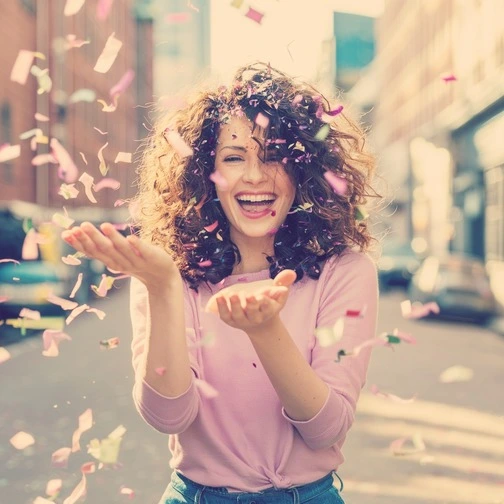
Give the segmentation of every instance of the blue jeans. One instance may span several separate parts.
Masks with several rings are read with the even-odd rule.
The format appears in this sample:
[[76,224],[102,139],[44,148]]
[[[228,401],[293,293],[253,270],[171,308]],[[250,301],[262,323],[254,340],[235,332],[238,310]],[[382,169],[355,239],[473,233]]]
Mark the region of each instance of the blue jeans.
[[311,483],[286,489],[269,488],[258,493],[246,492],[235,492],[229,493],[224,487],[210,487],[198,484],[184,476],[174,471],[170,482],[159,504],[248,504],[345,504],[339,493],[333,484],[333,474],[331,473],[321,479]]

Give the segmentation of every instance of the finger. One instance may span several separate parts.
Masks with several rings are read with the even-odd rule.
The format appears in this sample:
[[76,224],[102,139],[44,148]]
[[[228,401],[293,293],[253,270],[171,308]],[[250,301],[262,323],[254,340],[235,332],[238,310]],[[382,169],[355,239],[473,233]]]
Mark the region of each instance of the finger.
[[61,235],[62,239],[76,250],[84,254],[85,253],[80,243],[73,235],[72,231],[70,230],[64,230]]
[[255,296],[251,295],[252,296],[247,296],[246,301],[247,302],[245,310],[245,314],[248,320],[254,323],[258,323],[262,321],[263,316],[260,311],[260,302]]
[[277,286],[288,286],[292,285],[295,281],[297,277],[297,276],[294,270],[287,269],[282,271],[274,278],[274,285]]
[[231,316],[226,299],[222,296],[217,296],[216,299],[217,307],[220,318],[225,322],[229,323],[231,320]]
[[240,295],[236,294],[232,294],[229,299],[230,303],[230,310],[231,316],[235,322],[240,322],[246,319],[243,307],[242,306],[240,298]]
[[120,251],[116,249],[111,239],[103,234],[92,224],[88,222],[85,222],[80,225],[82,230],[92,243],[89,243],[90,248],[92,245],[100,255],[106,259],[104,260],[100,257],[99,259],[106,264],[118,266],[123,270],[131,270],[132,265],[128,257],[125,257]]
[[138,250],[132,242],[135,240],[128,240],[129,237],[125,237],[115,229],[113,225],[109,223],[103,223],[100,227],[105,236],[109,238],[113,244],[115,249],[119,251],[132,265],[137,265],[138,261],[142,256]]

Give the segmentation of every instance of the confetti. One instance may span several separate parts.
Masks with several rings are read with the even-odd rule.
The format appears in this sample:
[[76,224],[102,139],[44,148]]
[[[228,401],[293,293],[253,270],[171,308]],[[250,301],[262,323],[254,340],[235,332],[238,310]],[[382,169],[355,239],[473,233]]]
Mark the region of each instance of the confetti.
[[[424,442],[420,433],[416,433],[410,438],[400,438],[395,440],[390,444],[389,448],[393,455],[398,455],[398,456],[414,454],[423,451],[425,451],[426,447]],[[404,446],[408,441],[411,446]]]
[[123,495],[127,495],[130,499],[134,497],[135,493],[134,492],[131,488],[126,487],[122,487],[120,490],[120,494]]
[[21,149],[20,145],[15,145],[5,144],[0,147],[0,162],[6,162],[10,161],[19,157],[21,152]]
[[51,154],[50,153],[46,153],[44,154],[40,154],[32,158],[31,164],[34,166],[40,166],[44,164],[50,163],[57,164],[58,162],[55,157]]
[[199,390],[203,396],[210,399],[215,397],[219,395],[216,389],[212,386],[206,381],[201,379],[195,378],[194,377],[194,381],[195,385]]
[[105,177],[109,169],[104,159],[103,154],[103,150],[108,146],[108,142],[106,142],[99,150],[97,156],[100,162],[99,168],[100,172]]
[[99,133],[103,135],[107,135],[108,133],[109,132],[105,132],[96,127],[93,127],[93,129],[94,129],[99,132]]
[[57,496],[61,489],[62,485],[62,480],[60,479],[53,479],[47,482],[45,493],[48,495],[51,496]]
[[244,16],[259,24],[261,24],[264,14],[256,10],[251,7],[249,7],[247,12]]
[[66,16],[70,16],[74,15],[79,12],[80,8],[81,9],[85,2],[85,0],[66,0],[66,3],[64,9],[64,15]]
[[115,38],[115,33],[112,33],[109,37],[102,52],[99,57],[94,67],[94,70],[100,73],[106,73],[111,67],[117,57],[118,53],[122,46],[122,42]]
[[110,13],[112,7],[113,1],[114,0],[98,0],[98,3],[96,9],[96,16],[99,21],[103,21],[106,20]]
[[228,182],[224,176],[217,170],[214,171],[214,172],[210,174],[209,179],[217,185],[221,191],[225,191],[229,190],[229,186]]
[[103,440],[94,439],[90,441],[87,452],[96,459],[105,464],[115,464],[117,461],[119,453],[119,449],[122,441],[122,437],[127,430],[121,425],[120,425]]
[[178,132],[167,128],[164,132],[164,136],[167,141],[179,156],[182,158],[188,157],[193,155],[193,151],[191,147],[186,143]]
[[455,75],[451,73],[447,74],[445,74],[441,77],[444,82],[446,83],[450,82],[457,81],[457,79]]
[[94,184],[94,178],[85,172],[80,176],[79,181],[84,185],[85,191],[85,193],[89,200],[93,203],[97,203],[97,201],[94,196],[92,192],[93,182]]
[[101,320],[103,320],[104,319],[106,315],[104,311],[94,308],[89,308],[85,310],[87,311],[85,312],[93,313]]
[[472,369],[460,365],[456,365],[448,368],[441,373],[439,380],[442,384],[443,383],[466,382],[472,380],[474,373]]
[[78,303],[74,301],[68,300],[64,298],[57,296],[53,294],[50,294],[46,299],[51,303],[59,306],[64,310],[71,310],[77,307]]
[[128,152],[118,152],[118,153],[114,161],[114,163],[131,163],[132,161],[132,153]]
[[127,203],[126,201],[121,199],[117,199],[114,203],[114,208],[117,207],[121,206]]
[[49,121],[49,117],[40,113],[36,112],[38,113],[35,113],[34,118],[38,121],[43,122],[47,122]]
[[315,329],[315,335],[321,347],[327,347],[331,346],[341,340],[343,336],[344,324],[344,318],[340,316],[336,321],[333,327],[323,327]]
[[60,213],[54,213],[52,217],[52,222],[56,225],[64,229],[68,229],[75,221],[75,220],[70,218],[68,215],[64,215]]
[[88,309],[89,308],[90,308],[87,304],[83,304],[72,310],[72,311],[68,317],[66,318],[65,323],[68,325],[78,316]]
[[118,337],[115,337],[104,340],[100,340],[99,344],[102,349],[110,349],[117,348],[119,344],[119,340],[120,341]]
[[14,448],[19,449],[17,450],[22,450],[34,444],[35,440],[33,436],[28,433],[23,431],[19,431],[18,433],[13,436],[10,440],[10,442]]
[[157,367],[159,368],[155,368],[155,372],[160,376],[163,376],[166,372],[166,368],[164,367]]
[[74,104],[80,102],[84,102],[91,103],[96,99],[96,94],[94,90],[85,88],[77,90],[73,93],[72,93],[68,99],[68,104]]
[[270,121],[268,120],[270,119],[260,112],[256,115],[255,122],[260,128],[266,129],[268,126]]
[[219,224],[218,220],[217,220],[210,225],[208,226],[203,227],[205,228],[203,229],[209,233],[213,232],[218,226]]
[[13,259],[9,259],[5,258],[7,259],[0,259],[0,263],[3,263],[10,262],[14,263],[18,265],[20,264],[20,261]]
[[74,504],[79,501],[83,497],[84,497],[86,493],[87,483],[86,477],[84,473],[82,473],[82,479],[77,485],[72,492],[69,497],[66,498],[63,502],[63,504]]
[[72,451],[70,447],[64,447],[59,449],[52,453],[51,458],[51,463],[53,467],[62,468],[67,468],[68,464],[68,460],[70,455]]
[[330,128],[329,124],[324,124],[318,131],[313,138],[317,141],[323,141],[326,139],[330,132]]
[[375,395],[383,397],[392,401],[395,402],[402,404],[408,404],[414,402],[417,396],[415,394],[412,398],[404,399],[396,395],[389,393],[387,393],[380,391],[378,387],[374,384],[370,386],[370,391]]
[[113,285],[114,279],[114,277],[111,277],[104,274],[102,274],[102,278],[98,287],[94,285],[91,286],[91,288],[96,295],[100,297],[105,297]]
[[35,56],[33,51],[25,50],[20,50],[13,66],[10,76],[10,80],[18,83],[22,85],[26,83]]
[[90,41],[88,40],[78,40],[75,34],[67,34],[65,38],[65,49],[68,50],[74,48],[78,48],[82,47],[82,46],[90,43]]
[[42,355],[48,357],[57,357],[59,354],[59,345],[62,340],[71,341],[71,337],[62,331],[60,330],[56,330],[46,329],[43,333],[42,337],[43,341],[43,348]]
[[69,296],[71,299],[75,297],[75,295],[80,287],[82,283],[83,277],[83,273],[79,273],[75,284]]
[[0,347],[0,364],[1,364],[7,361],[11,358],[11,355],[7,349],[3,347]]
[[331,110],[323,113],[322,120],[324,120],[324,122],[329,122],[333,119],[332,118],[338,115],[342,112],[344,108],[342,104],[334,109]]
[[43,134],[42,130],[39,128],[34,128],[24,132],[19,135],[19,139],[21,140],[25,140],[30,138],[34,136],[42,136]]
[[39,320],[41,319],[41,315],[39,311],[33,310],[27,308],[23,308],[20,310],[19,317],[20,317],[32,320]]
[[424,305],[421,303],[416,303],[412,304],[410,300],[406,300],[401,303],[401,311],[404,318],[411,319],[417,319],[425,317],[432,313],[439,314],[440,310],[439,305],[435,302],[429,302]]
[[113,100],[114,101],[110,104],[106,104],[108,103],[101,99],[99,99],[96,101],[102,105],[102,111],[108,113],[113,112],[117,109],[118,101],[118,95],[116,95]]
[[86,165],[87,167],[88,163],[88,162],[84,153],[83,152],[79,152],[79,153],[81,156],[81,157]]
[[79,189],[75,188],[75,184],[68,184],[62,183],[58,191],[58,195],[61,195],[65,200],[72,199],[76,198],[79,193]]
[[78,253],[75,254],[66,256],[61,258],[63,263],[67,265],[74,266],[80,265],[81,263],[80,259],[78,259],[77,254]]
[[99,192],[101,190],[105,188],[109,188],[115,190],[119,190],[120,186],[121,185],[119,181],[111,178],[104,178],[97,183],[93,185],[93,188],[95,192]]
[[136,73],[132,69],[128,69],[118,82],[110,89],[109,93],[112,98],[114,98],[119,95],[126,91],[134,79]]
[[79,443],[81,435],[92,427],[93,423],[92,409],[88,408],[79,416],[78,423],[78,428],[74,432],[72,436],[72,454],[80,450],[80,443]]
[[39,255],[38,242],[38,237],[36,232],[34,228],[31,228],[27,233],[24,240],[22,248],[22,260],[34,260],[38,259]]
[[347,183],[346,179],[340,177],[327,169],[324,173],[324,177],[331,187],[335,193],[341,196],[345,196],[347,189]]
[[50,146],[52,150],[52,154],[60,165],[58,171],[58,177],[63,180],[67,184],[76,182],[78,175],[78,171],[77,167],[68,153],[64,147],[60,143],[56,138],[52,138],[50,142]]
[[378,337],[367,340],[363,343],[355,347],[351,351],[342,350],[338,351],[337,358],[335,362],[340,362],[342,356],[357,357],[363,349],[370,347],[381,346],[391,346],[387,339],[385,339],[382,337]]
[[30,73],[36,77],[38,82],[38,87],[37,94],[40,95],[47,92],[48,93],[52,90],[52,81],[49,75],[49,69],[42,69],[35,65],[33,65],[30,70]]
[[244,1],[245,0],[232,0],[231,5],[232,6],[239,9],[243,5]]

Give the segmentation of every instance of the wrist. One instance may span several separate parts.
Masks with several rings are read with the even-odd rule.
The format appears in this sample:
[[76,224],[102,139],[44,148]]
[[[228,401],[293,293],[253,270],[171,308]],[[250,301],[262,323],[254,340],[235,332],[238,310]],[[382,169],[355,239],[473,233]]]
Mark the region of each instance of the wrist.
[[159,276],[163,278],[158,278],[151,280],[145,282],[148,294],[152,296],[160,296],[169,295],[176,291],[180,290],[182,283],[182,278],[178,270],[177,271],[164,275],[162,274]]
[[253,328],[249,328],[245,331],[249,337],[249,338],[254,339],[265,337],[269,337],[274,334],[279,332],[279,331],[283,324],[278,314],[273,317],[262,324]]

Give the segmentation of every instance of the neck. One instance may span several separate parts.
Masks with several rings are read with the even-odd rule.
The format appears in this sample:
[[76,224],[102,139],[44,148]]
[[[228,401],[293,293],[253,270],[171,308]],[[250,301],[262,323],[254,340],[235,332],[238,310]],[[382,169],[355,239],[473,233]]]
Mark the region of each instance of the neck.
[[273,237],[269,237],[248,239],[249,238],[239,237],[231,237],[232,240],[239,249],[241,258],[241,262],[235,265],[233,269],[233,274],[238,274],[253,273],[267,269],[269,266],[266,256],[272,256],[274,251],[273,244]]

